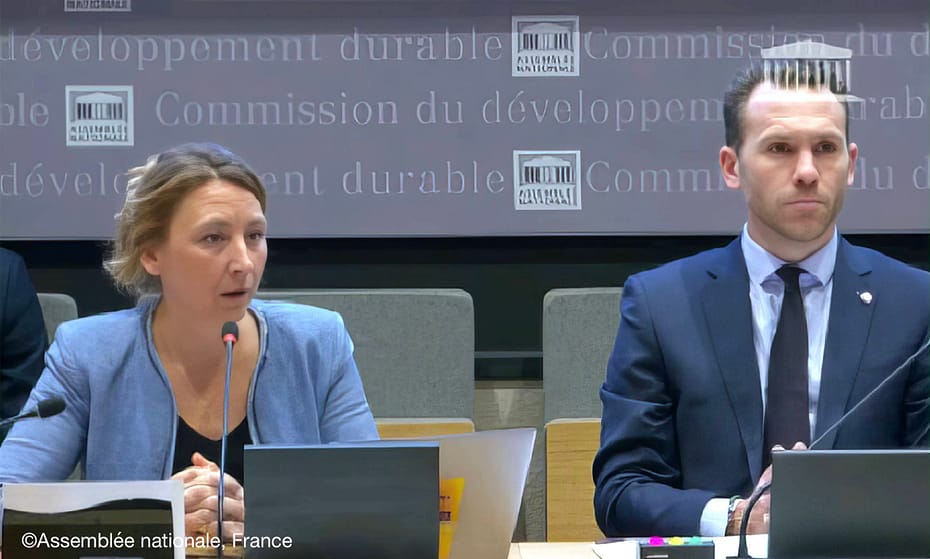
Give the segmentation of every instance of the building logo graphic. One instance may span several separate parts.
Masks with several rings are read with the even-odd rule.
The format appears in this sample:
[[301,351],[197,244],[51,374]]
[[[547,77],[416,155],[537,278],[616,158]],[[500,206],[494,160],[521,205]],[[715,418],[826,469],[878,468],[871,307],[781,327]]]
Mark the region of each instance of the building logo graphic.
[[582,210],[580,172],[580,151],[527,151],[515,150],[513,154],[514,170],[514,209],[519,210]]
[[134,146],[133,86],[76,86],[72,85],[65,88],[66,104],[66,146]]
[[512,77],[579,76],[580,47],[579,32],[579,16],[512,16]]
[[767,78],[779,86],[788,88],[807,87],[812,83],[829,88],[834,94],[851,96],[851,66],[852,50],[823,43],[808,40],[762,49],[763,70]]
[[131,12],[131,0],[64,0],[64,12]]

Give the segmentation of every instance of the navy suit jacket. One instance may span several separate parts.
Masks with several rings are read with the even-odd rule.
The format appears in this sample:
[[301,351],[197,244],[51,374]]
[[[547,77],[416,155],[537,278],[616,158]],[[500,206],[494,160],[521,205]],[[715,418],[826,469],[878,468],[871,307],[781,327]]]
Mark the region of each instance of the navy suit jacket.
[[22,259],[13,252],[0,248],[0,417],[7,418],[19,413],[43,369],[47,339],[40,305]]
[[[628,278],[623,292],[620,325],[601,394],[603,406],[601,445],[594,462],[595,512],[599,526],[607,536],[696,535],[706,502],[713,497],[748,496],[762,472],[763,411],[759,373],[754,347],[748,274],[738,238],[726,247],[701,253]],[[927,337],[930,320],[930,274],[864,248],[853,246],[841,238],[838,247],[814,436],[823,432],[920,347]],[[821,444],[819,448],[884,448],[925,444],[930,415],[930,361],[925,350],[909,369]],[[858,294],[870,291],[872,302],[866,305]]]

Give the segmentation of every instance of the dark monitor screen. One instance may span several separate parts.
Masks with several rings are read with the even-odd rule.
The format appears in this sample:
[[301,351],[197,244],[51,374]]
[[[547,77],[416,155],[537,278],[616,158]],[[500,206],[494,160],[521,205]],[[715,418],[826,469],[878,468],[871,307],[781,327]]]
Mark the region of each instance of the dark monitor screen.
[[247,554],[248,559],[436,559],[438,551],[439,517],[439,444],[434,442],[392,441],[373,441],[356,444],[342,443],[329,445],[281,446],[246,446],[244,467],[249,488],[245,491]]
[[930,450],[843,450],[839,451],[786,451],[773,454],[773,481],[771,497],[768,557],[775,559],[879,557],[888,558],[930,557]]

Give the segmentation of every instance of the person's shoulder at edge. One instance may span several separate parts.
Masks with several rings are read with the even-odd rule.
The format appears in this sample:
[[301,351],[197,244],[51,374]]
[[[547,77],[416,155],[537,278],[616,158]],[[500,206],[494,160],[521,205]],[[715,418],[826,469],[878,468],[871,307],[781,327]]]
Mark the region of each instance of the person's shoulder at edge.
[[[0,296],[13,297],[17,300],[17,305],[8,305],[6,307],[24,305],[30,298],[35,302],[36,291],[30,279],[24,259],[17,253],[0,247],[0,292]],[[3,313],[4,306],[0,301],[0,313]],[[6,319],[12,319],[12,316],[7,316]],[[11,293],[13,289],[17,290]]]
[[10,250],[0,247],[0,268],[8,267],[12,267],[15,263],[23,263],[22,257],[18,254]]

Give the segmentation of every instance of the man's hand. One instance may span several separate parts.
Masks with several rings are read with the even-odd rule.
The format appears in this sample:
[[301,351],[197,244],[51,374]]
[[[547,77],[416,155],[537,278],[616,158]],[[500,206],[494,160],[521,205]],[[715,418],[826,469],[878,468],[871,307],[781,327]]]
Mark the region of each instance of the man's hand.
[[[756,503],[751,511],[747,527],[747,534],[768,534],[770,499],[770,493],[766,492]],[[740,527],[749,499],[739,499],[726,528],[726,535],[738,535]],[[772,467],[770,464],[761,475],[751,495],[755,495],[761,490],[772,482]],[[806,450],[807,446],[802,442],[796,442],[791,450]],[[785,450],[780,444],[772,448],[773,453]]]
[[[218,532],[217,513],[219,478],[219,467],[196,452],[192,456],[192,465],[171,477],[184,483],[185,529],[187,536],[195,537],[199,534],[210,534],[215,536]],[[227,473],[224,478],[224,507],[223,532],[225,541],[231,541],[233,533],[243,533],[245,509],[244,504],[244,490],[240,483]]]

